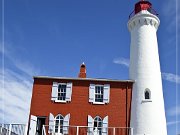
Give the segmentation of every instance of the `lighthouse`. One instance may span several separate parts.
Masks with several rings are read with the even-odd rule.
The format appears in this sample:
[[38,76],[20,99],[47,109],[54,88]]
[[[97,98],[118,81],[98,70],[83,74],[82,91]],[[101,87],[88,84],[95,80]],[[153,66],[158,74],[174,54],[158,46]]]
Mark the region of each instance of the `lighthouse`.
[[159,57],[158,51],[157,32],[160,21],[158,17],[156,12],[153,10],[152,5],[149,1],[145,1],[141,0],[135,4],[135,8],[133,14],[130,15],[128,23],[128,28],[130,32],[131,37],[130,54],[130,60],[129,75],[130,79],[135,80],[133,87],[132,95],[131,112],[131,116],[130,125],[134,130],[134,135],[167,135],[166,120],[165,115],[164,104],[162,84]]

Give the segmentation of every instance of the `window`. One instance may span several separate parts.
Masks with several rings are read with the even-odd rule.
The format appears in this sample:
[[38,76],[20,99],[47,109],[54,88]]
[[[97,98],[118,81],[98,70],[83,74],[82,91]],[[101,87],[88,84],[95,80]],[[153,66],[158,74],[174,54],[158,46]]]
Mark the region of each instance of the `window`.
[[151,93],[149,89],[147,88],[146,87],[144,94],[145,101],[146,100],[151,99]]
[[55,133],[63,133],[63,123],[64,119],[62,115],[60,115],[60,114],[56,116],[55,121]]
[[95,86],[95,102],[103,102],[103,96],[104,90],[103,86]]
[[90,102],[94,104],[102,104],[109,103],[110,90],[110,86],[109,84],[101,85],[90,84],[89,89],[89,102]]
[[59,84],[58,87],[58,95],[57,100],[64,100],[65,102],[66,98],[66,84]]
[[145,99],[150,99],[150,96],[148,91],[145,91]]
[[102,119],[98,116],[96,116],[94,120],[94,133],[100,135],[102,134]]
[[51,112],[49,115],[49,128],[48,133],[55,133],[68,134],[69,128],[69,126],[70,114],[68,114],[64,117],[60,114],[58,114],[55,118],[54,116]]
[[99,116],[94,117],[96,118],[92,118],[89,114],[88,116],[88,135],[94,135],[92,134],[99,135],[103,135],[101,134],[106,135],[108,135],[108,116],[104,117],[104,119],[103,119]]
[[57,102],[61,102],[65,103],[69,101],[71,101],[72,91],[72,83],[61,83],[53,82],[52,88],[51,99],[52,101]]

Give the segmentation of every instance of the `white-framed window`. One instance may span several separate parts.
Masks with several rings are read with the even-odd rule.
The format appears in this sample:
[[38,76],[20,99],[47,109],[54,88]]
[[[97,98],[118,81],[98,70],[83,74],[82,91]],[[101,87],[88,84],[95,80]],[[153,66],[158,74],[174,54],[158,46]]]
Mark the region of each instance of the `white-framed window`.
[[66,86],[68,85],[64,84],[60,84],[62,83],[58,84],[58,95],[57,100],[65,101],[66,99]]
[[89,89],[89,102],[95,104],[102,104],[109,103],[110,97],[110,86],[109,84],[101,85],[90,84]]
[[69,128],[69,126],[70,114],[67,114],[64,118],[63,115],[59,114],[58,115],[54,117],[54,116],[51,112],[49,115],[49,128],[48,133],[55,133],[68,134]]
[[99,116],[94,117],[96,118],[92,118],[89,114],[88,117],[88,135],[93,135],[91,134],[100,135],[108,135],[108,116],[104,117],[104,119],[103,119]]
[[55,128],[54,126],[55,130],[54,129],[55,133],[62,133],[63,135],[63,127],[64,117],[60,114],[58,114],[55,118]]
[[145,89],[143,95],[144,93],[142,103],[152,102],[151,92],[150,89],[147,88]]
[[103,102],[103,99],[104,87],[103,85],[95,85],[95,102]]
[[51,99],[52,101],[65,103],[66,102],[71,101],[72,91],[72,83],[61,83],[53,82],[52,88]]

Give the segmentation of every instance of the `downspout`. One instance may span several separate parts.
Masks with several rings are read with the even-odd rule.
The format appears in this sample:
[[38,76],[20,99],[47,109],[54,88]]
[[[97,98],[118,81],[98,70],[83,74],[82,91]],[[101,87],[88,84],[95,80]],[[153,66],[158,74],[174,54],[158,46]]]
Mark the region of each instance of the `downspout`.
[[126,129],[126,134],[128,134],[128,109],[127,111],[128,107],[128,91],[127,93],[128,89],[128,82],[127,80],[126,91],[126,127],[127,131]]

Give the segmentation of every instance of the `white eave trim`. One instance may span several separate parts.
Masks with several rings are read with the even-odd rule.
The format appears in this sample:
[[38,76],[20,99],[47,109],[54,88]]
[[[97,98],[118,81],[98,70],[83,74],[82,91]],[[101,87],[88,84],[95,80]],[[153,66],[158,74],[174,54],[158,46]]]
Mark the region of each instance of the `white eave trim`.
[[57,79],[72,80],[80,80],[95,81],[101,81],[116,82],[130,82],[134,83],[136,81],[132,80],[121,80],[111,79],[97,78],[75,78],[61,77],[56,77],[42,76],[33,76],[34,79]]

